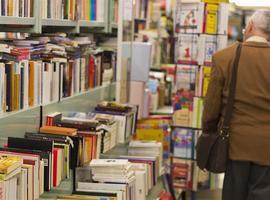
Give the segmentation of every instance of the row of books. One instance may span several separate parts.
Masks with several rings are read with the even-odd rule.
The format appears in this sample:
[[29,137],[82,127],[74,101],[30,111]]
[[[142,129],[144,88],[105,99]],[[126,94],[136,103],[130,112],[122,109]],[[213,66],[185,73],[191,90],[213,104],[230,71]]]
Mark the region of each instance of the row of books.
[[176,68],[176,86],[177,90],[179,90],[183,91],[183,90],[192,92],[193,96],[203,97],[206,95],[210,79],[212,68],[211,66],[207,66],[187,65],[177,65]]
[[172,131],[173,138],[172,149],[172,164],[171,168],[173,183],[174,187],[179,188],[186,189],[194,191],[208,189],[213,189],[217,187],[218,183],[214,175],[212,175],[208,172],[203,171],[198,168],[196,164],[196,153],[195,148],[198,138],[201,133],[201,131],[183,128],[178,128],[174,127]]
[[203,33],[210,34],[218,34],[227,35],[228,31],[229,4],[225,3],[215,4],[199,2],[195,2],[191,3],[178,1],[176,7],[175,34],[186,33],[199,34]]
[[[162,150],[161,143],[153,142],[131,141],[128,148],[128,155],[114,156],[108,159],[95,159],[91,161],[88,167],[80,168],[76,168],[76,190],[75,194],[83,192],[88,195],[93,196],[96,191],[101,194],[114,192],[120,193],[118,199],[125,199],[129,200],[136,199],[145,200],[152,187],[157,184],[157,178],[162,174],[160,160],[162,157]],[[141,153],[145,150],[146,154]],[[82,174],[88,174],[87,177]]]
[[0,113],[13,111],[30,107],[42,104],[59,101],[63,98],[84,92],[95,87],[110,84],[114,78],[114,71],[116,67],[115,52],[101,50],[93,51],[93,47],[91,47],[89,39],[85,38],[78,38],[74,40],[65,37],[55,36],[51,37],[46,37],[32,38],[32,40],[16,40],[12,43],[8,42],[0,44],[0,77],[2,77],[0,81]]
[[[113,103],[107,104],[104,103],[96,107],[96,111],[101,113],[103,111],[110,110],[111,115],[100,114],[92,112],[90,120],[90,113],[88,118],[84,117],[74,116],[69,115],[64,117],[61,113],[56,113],[49,115],[46,119],[46,126],[41,127],[37,133],[33,133],[29,132],[25,133],[24,138],[9,137],[6,146],[0,149],[0,155],[9,156],[15,156],[20,158],[23,165],[14,172],[12,167],[12,173],[6,171],[1,177],[4,181],[9,177],[13,178],[9,184],[19,192],[12,195],[6,187],[2,188],[10,197],[4,199],[38,199],[41,194],[45,191],[50,191],[51,189],[59,186],[62,180],[71,178],[71,170],[75,170],[76,167],[81,167],[88,166],[91,161],[99,158],[101,154],[106,152],[115,146],[117,142],[117,137],[122,123],[125,128],[129,124],[125,121],[120,121],[119,126],[118,121],[114,121],[113,112],[124,111],[133,112],[134,118],[137,111],[133,110],[134,108],[125,105]],[[23,182],[28,181],[24,186],[21,181],[17,181],[17,174],[24,177]],[[156,173],[159,170],[158,161],[157,157],[155,161]],[[17,198],[17,195],[24,195],[20,198]],[[135,185],[131,191],[135,192]],[[0,164],[0,169],[5,166]],[[134,123],[130,121],[132,128]]]
[[1,0],[0,3],[0,16],[5,16],[22,17],[33,17],[33,1],[29,0]]
[[227,36],[225,35],[207,35],[203,34],[199,35],[195,34],[179,34],[176,39],[175,48],[176,48],[175,57],[177,63],[182,64],[192,64],[205,65],[210,66],[212,62],[212,55],[217,51],[223,49],[227,46]]
[[[74,21],[77,20],[96,21],[100,22],[104,22],[105,20],[106,5],[104,0],[78,0],[80,1],[72,0],[42,0],[41,3],[41,17],[44,19],[70,20]],[[115,0],[111,2],[111,20],[115,22],[119,21],[118,20],[118,2],[119,1]]]

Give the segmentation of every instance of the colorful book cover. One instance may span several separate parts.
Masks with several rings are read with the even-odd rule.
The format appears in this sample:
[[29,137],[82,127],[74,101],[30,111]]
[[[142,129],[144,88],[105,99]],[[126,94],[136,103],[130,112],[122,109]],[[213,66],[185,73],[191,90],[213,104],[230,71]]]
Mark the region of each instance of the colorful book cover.
[[193,161],[174,158],[173,159],[172,164],[172,168],[173,186],[176,188],[188,189],[192,189],[193,184],[192,179],[192,170],[194,163]]
[[176,48],[176,58],[178,63],[181,64],[195,64],[195,66],[198,62],[199,51],[198,48],[199,40],[199,36],[190,34],[191,35],[185,34],[181,34],[177,37]]
[[211,66],[212,62],[212,57],[217,50],[217,42],[218,44],[217,36],[211,35],[205,35],[205,50],[204,61],[204,65]]
[[203,69],[203,96],[206,96],[210,80],[212,68],[210,67],[204,66]]
[[203,22],[204,8],[204,3],[180,3],[180,5],[176,5],[176,13],[175,28],[175,32],[176,34],[183,33],[201,33],[202,31]]
[[218,13],[218,4],[211,4],[207,3],[205,7],[205,21],[206,19],[205,26],[205,33],[211,34],[215,34],[217,33],[217,29]]
[[193,134],[194,134],[192,130],[188,129],[184,129],[176,128],[173,130],[173,134],[174,140],[173,138],[174,144],[173,153],[175,157],[188,159],[192,159],[194,158],[193,151]]

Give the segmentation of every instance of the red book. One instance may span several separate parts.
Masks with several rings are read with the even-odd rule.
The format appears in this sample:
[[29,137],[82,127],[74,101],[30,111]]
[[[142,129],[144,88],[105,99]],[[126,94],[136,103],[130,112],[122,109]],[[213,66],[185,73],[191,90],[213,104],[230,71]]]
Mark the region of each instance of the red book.
[[57,161],[58,153],[58,149],[54,148],[53,151],[53,187],[57,187]]
[[91,55],[89,62],[89,88],[93,88],[94,87],[95,77],[95,60]]

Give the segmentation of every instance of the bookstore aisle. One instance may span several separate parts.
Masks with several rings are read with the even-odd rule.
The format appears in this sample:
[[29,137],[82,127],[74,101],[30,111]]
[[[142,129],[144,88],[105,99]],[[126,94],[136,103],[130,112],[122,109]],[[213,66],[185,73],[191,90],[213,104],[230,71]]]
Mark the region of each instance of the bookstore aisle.
[[221,200],[222,176],[202,171],[197,167],[195,148],[197,139],[201,132],[201,121],[204,97],[207,91],[211,71],[212,55],[240,37],[244,22],[252,12],[244,9],[237,4],[229,4],[229,0],[64,0],[0,0],[0,196],[0,200],[167,200]]

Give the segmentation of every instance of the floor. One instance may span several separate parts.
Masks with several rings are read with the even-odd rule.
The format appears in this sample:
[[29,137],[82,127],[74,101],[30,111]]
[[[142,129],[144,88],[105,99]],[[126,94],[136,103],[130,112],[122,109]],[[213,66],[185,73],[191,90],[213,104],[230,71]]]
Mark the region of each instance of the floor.
[[196,194],[196,200],[221,200],[221,190],[217,190],[213,191],[201,191]]

